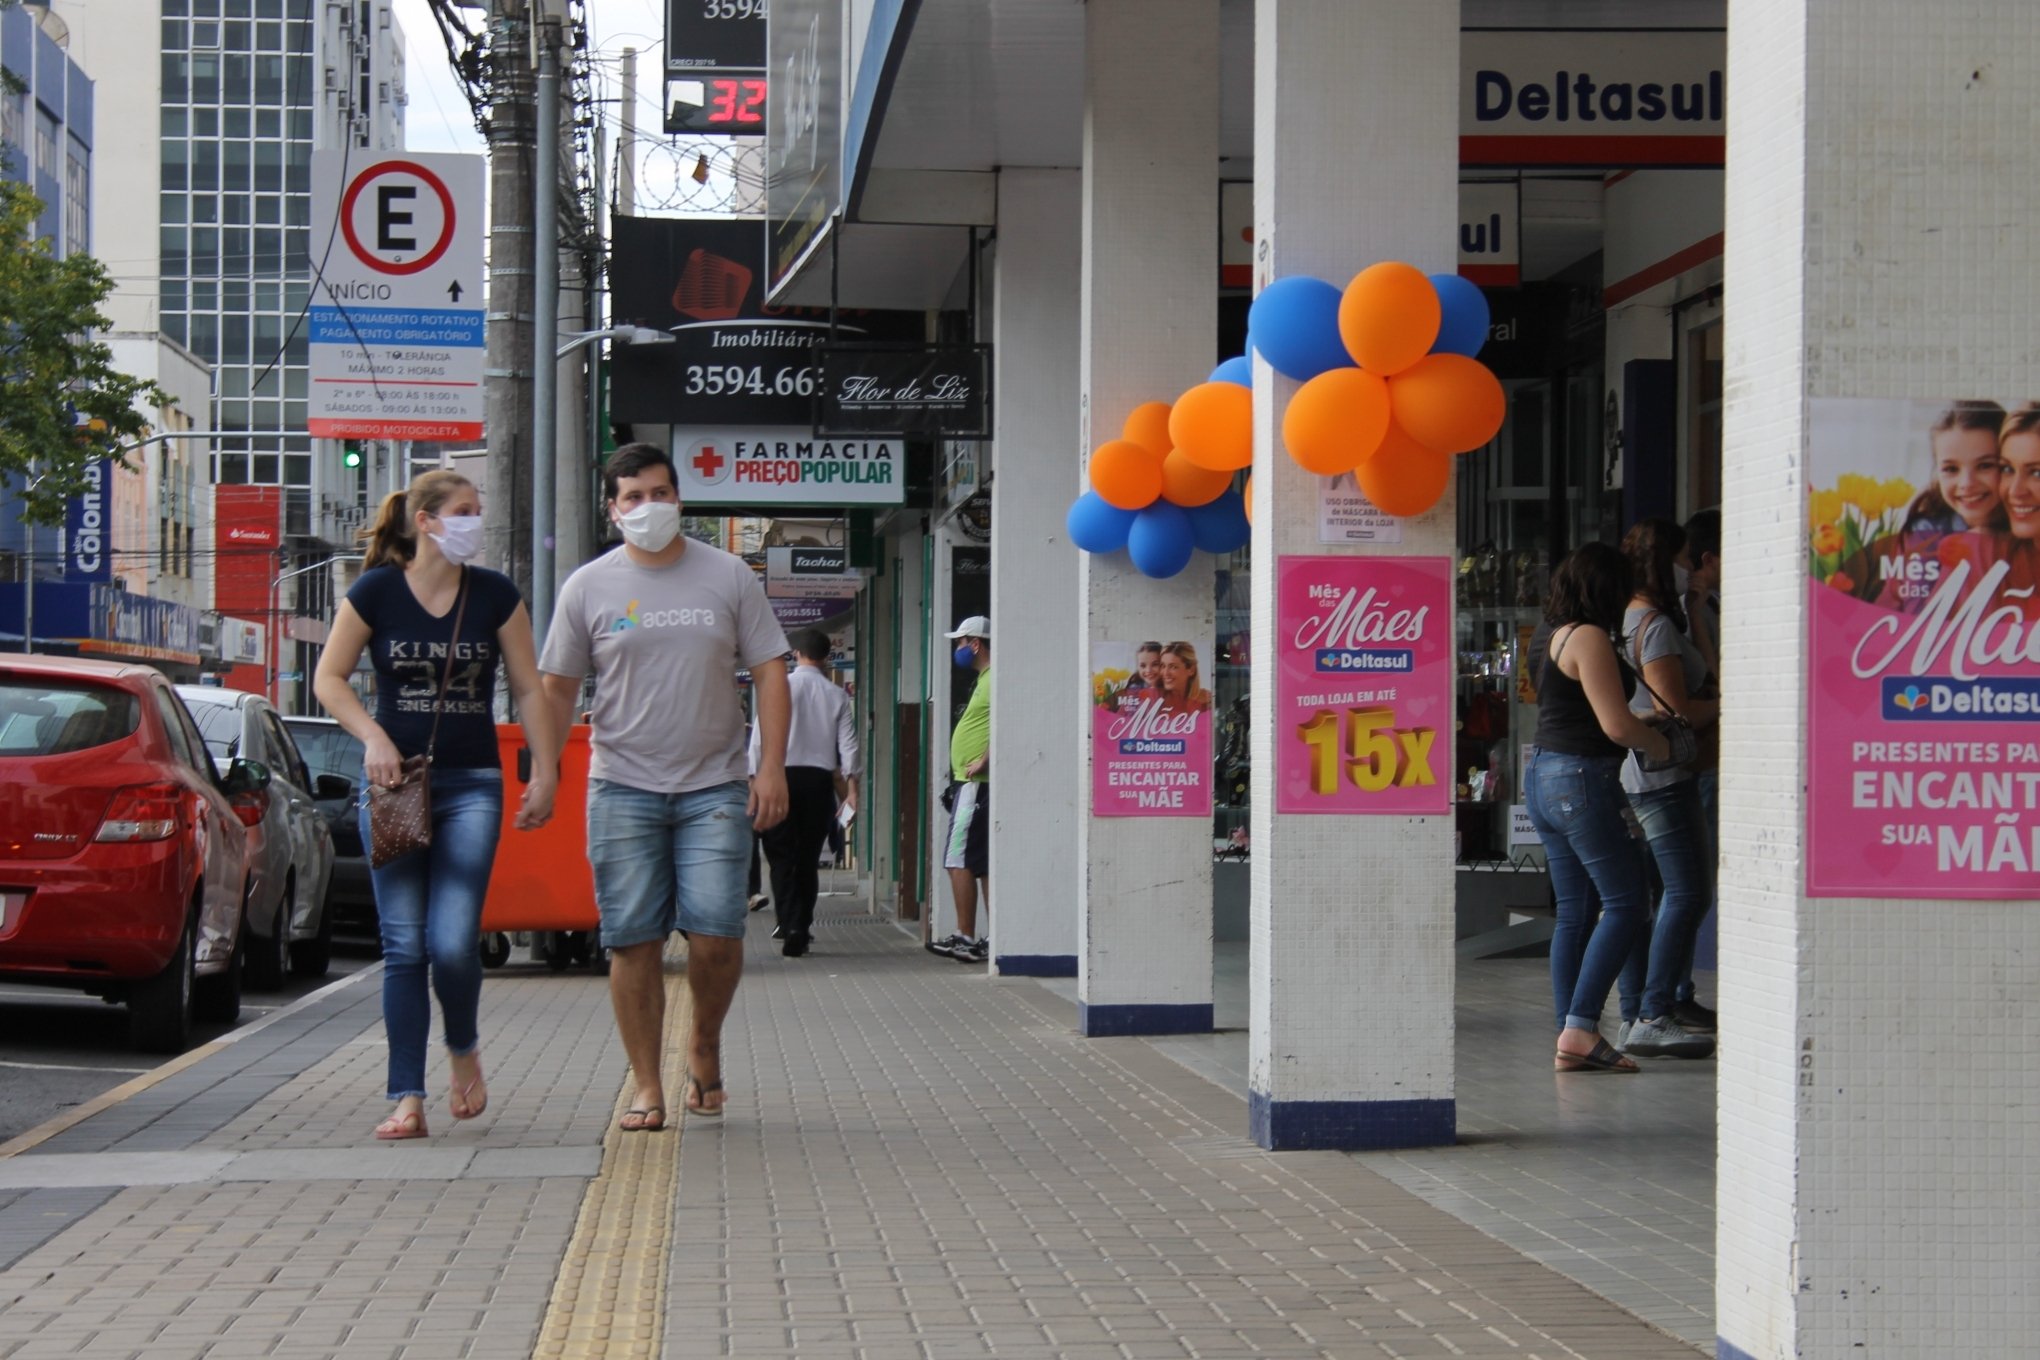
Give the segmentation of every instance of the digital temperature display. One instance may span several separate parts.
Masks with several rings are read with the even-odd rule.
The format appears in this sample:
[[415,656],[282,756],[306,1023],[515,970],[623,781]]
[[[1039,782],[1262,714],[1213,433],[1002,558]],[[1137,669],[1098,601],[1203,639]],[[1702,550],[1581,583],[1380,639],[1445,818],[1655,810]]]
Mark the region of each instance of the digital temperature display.
[[768,79],[760,72],[706,72],[668,80],[666,131],[670,133],[765,135]]

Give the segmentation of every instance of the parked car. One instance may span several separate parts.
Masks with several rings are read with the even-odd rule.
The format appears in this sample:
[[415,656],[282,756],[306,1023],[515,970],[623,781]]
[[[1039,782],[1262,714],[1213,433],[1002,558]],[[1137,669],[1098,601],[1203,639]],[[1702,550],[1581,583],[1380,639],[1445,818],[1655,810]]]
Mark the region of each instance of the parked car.
[[249,922],[249,824],[258,819],[271,776],[260,763],[240,758],[216,768],[190,715],[166,679],[150,667],[20,654],[0,657],[0,980],[78,989],[127,1006],[133,1044],[147,1051],[177,1052],[188,1046],[194,1017],[230,1024],[238,1018]]
[[315,803],[319,793],[337,793],[336,781],[318,786],[275,709],[261,696],[220,687],[177,686],[216,764],[224,770],[236,759],[254,759],[272,773],[262,817],[251,829],[249,857],[253,890],[249,915],[252,928],[247,964],[249,985],[266,990],[279,988],[291,972],[310,977],[323,976],[330,967],[332,928],[324,904],[334,856],[332,836]]
[[[359,787],[363,777],[364,745],[333,718],[285,716],[283,720],[313,776],[325,791],[315,802],[333,837],[334,865],[326,899],[326,909],[333,917],[333,930],[339,935],[379,940],[379,921],[357,815]],[[321,782],[328,776],[345,783],[345,789]]]

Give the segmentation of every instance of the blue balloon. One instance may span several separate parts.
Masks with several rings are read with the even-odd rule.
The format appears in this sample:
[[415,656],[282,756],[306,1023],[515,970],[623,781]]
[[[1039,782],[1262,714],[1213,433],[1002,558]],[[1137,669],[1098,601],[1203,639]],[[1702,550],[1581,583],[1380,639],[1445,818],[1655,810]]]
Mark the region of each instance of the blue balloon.
[[1073,503],[1066,517],[1066,529],[1073,544],[1084,551],[1094,553],[1112,553],[1126,546],[1136,513],[1112,506],[1094,492],[1086,492]]
[[1476,356],[1488,337],[1490,322],[1490,309],[1480,286],[1455,274],[1434,274],[1429,277],[1441,303],[1441,325],[1431,352]]
[[1252,385],[1251,361],[1245,354],[1223,361],[1211,372],[1208,381],[1217,382],[1230,382],[1250,389]]
[[1136,513],[1127,541],[1127,548],[1134,566],[1145,575],[1158,579],[1171,577],[1183,570],[1192,557],[1196,544],[1189,516],[1183,509],[1165,501],[1160,501]]
[[1301,276],[1276,280],[1263,289],[1250,307],[1249,324],[1254,346],[1275,369],[1303,382],[1331,369],[1355,366],[1339,334],[1338,313],[1342,295],[1339,289],[1322,279]]
[[1205,552],[1222,555],[1235,551],[1249,540],[1251,532],[1243,497],[1237,489],[1229,488],[1218,497],[1205,505],[1191,508],[1187,511],[1196,547]]

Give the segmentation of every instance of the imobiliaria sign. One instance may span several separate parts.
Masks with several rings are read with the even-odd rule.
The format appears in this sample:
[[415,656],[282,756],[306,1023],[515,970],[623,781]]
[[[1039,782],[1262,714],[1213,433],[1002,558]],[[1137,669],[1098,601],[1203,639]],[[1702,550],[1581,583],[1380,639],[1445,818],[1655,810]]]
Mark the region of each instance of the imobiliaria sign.
[[2040,403],[1986,400],[1829,399],[1812,401],[1809,413],[1809,512],[1808,893],[1823,897],[2030,898],[2040,892]]
[[1178,640],[1116,641],[1094,638],[1091,645],[1091,681],[1093,814],[1102,817],[1141,816],[1210,816],[1213,808],[1212,700],[1201,674],[1200,645]]
[[1293,556],[1278,560],[1275,717],[1276,811],[1287,814],[1444,814],[1450,809],[1451,784],[1445,767],[1452,738],[1451,563],[1444,557]]

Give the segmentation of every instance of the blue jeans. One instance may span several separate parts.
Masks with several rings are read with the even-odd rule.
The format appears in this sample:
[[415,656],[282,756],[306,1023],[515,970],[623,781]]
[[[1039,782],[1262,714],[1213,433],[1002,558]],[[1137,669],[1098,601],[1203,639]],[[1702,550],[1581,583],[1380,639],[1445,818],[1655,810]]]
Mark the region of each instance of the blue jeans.
[[1608,994],[1648,913],[1648,887],[1642,862],[1621,815],[1626,800],[1619,781],[1621,757],[1581,757],[1536,749],[1525,777],[1527,811],[1545,849],[1558,911],[1550,957],[1555,1013],[1559,1026],[1596,1031]]
[[741,780],[695,791],[667,794],[594,778],[590,783],[587,814],[588,842],[603,947],[614,949],[663,940],[676,928],[692,934],[739,939],[745,934],[748,858],[753,850],[753,829],[747,813],[749,785]]
[[[479,924],[501,828],[504,800],[503,773],[497,769],[433,769],[430,779],[433,836],[429,849],[402,857],[371,873],[384,955],[383,1006],[389,1049],[389,1097],[424,1096],[425,1053],[430,1021],[428,982],[440,1001],[446,1047],[460,1057],[478,1050],[478,1010],[482,971],[479,955]],[[365,801],[359,815],[364,846],[370,842]]]
[[1648,966],[1641,999],[1640,1016],[1656,1019],[1669,1015],[1682,983],[1690,994],[1694,941],[1714,898],[1714,856],[1697,779],[1684,779],[1663,788],[1631,795],[1630,801],[1645,834],[1663,889],[1648,946]]

